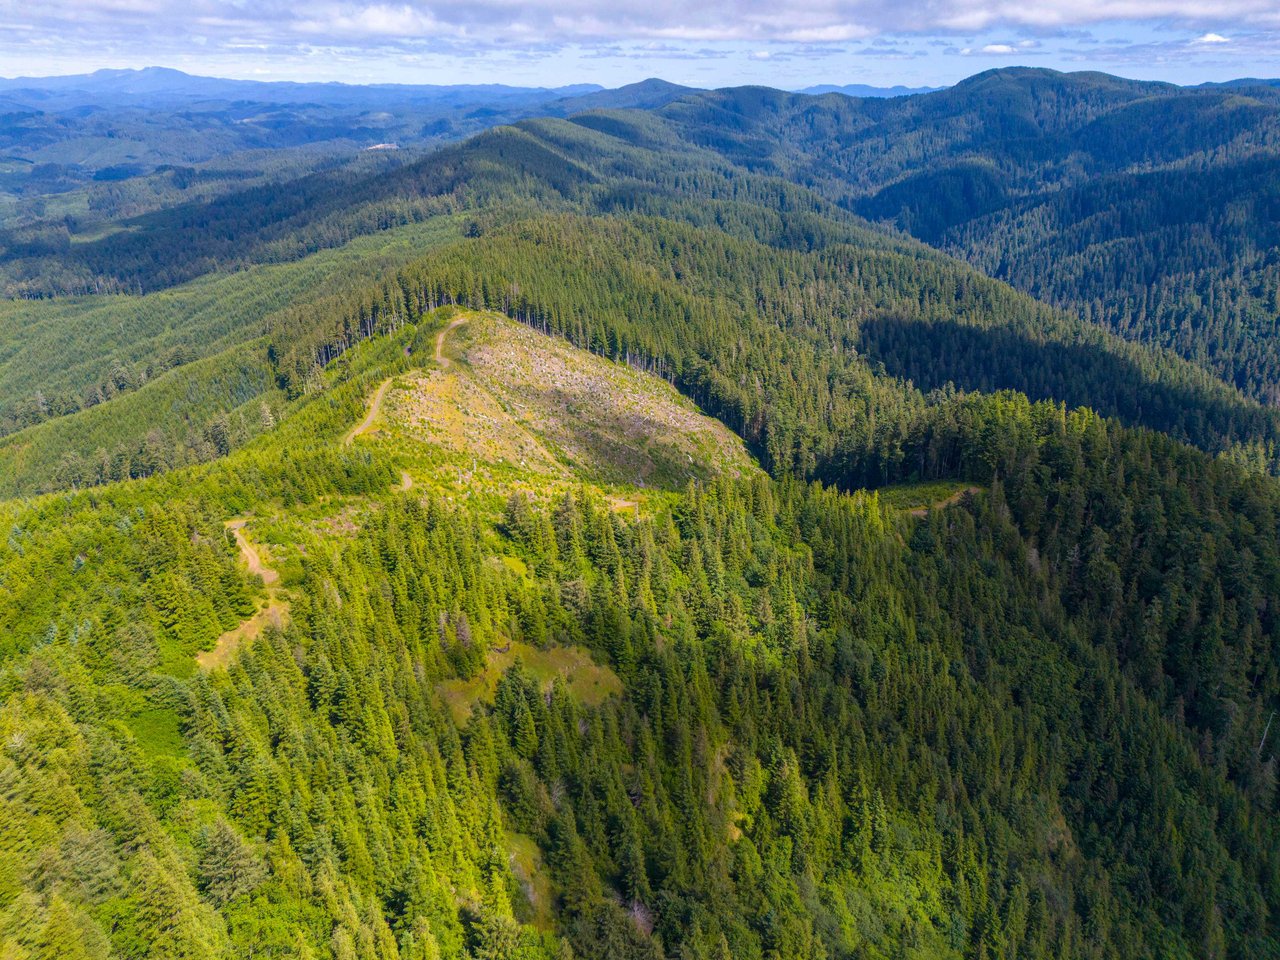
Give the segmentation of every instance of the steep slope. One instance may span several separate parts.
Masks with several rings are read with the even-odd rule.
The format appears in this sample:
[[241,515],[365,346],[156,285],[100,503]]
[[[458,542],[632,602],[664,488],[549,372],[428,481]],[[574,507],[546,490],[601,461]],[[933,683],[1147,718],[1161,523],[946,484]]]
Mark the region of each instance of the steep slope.
[[284,397],[275,384],[267,354],[267,343],[259,339],[162,373],[141,387],[69,415],[55,418],[0,438],[0,496],[6,497],[86,486],[147,475],[219,457],[270,427],[281,411]]
[[283,407],[269,344],[261,339],[276,314],[331,301],[352,284],[371,282],[438,244],[458,238],[463,225],[444,217],[363,238],[295,262],[212,276],[143,297],[116,296],[0,303],[0,497],[55,490],[138,477],[221,456],[271,427]]

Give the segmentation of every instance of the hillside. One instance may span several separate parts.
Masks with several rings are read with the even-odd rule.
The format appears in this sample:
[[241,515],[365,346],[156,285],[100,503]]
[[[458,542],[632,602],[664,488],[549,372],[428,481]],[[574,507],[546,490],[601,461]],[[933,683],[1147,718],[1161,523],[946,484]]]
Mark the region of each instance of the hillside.
[[672,103],[659,111],[673,139],[708,149],[755,172],[776,175],[806,186],[874,221],[883,221],[970,262],[986,273],[1136,342],[1168,347],[1271,405],[1280,372],[1274,333],[1277,314],[1276,199],[1280,175],[1280,97],[1272,86],[1186,88],[1090,74],[1013,67],[979,74],[943,91],[892,100],[809,97],[756,87],[716,91]]
[[[1069,313],[1083,323],[1187,358],[1258,401],[1271,405],[1280,370],[1274,347],[1277,281],[1272,234],[1279,101],[1269,87],[1184,88],[1095,75],[1012,68],[980,74],[943,91],[890,99],[784,93],[759,87],[697,92],[656,82],[559,101],[547,111],[570,115],[578,133],[542,120],[496,131],[384,175],[345,170],[296,179],[287,193],[273,186],[121,222],[129,232],[71,245],[59,234],[0,237],[6,290],[24,293],[155,290],[224,267],[295,257],[392,225],[461,210],[480,221],[549,206],[593,213],[645,208],[671,215],[674,193],[686,203],[690,197],[764,206],[779,177],[805,188],[790,195],[787,246],[820,244],[834,227],[872,243],[839,207],[900,228]],[[801,224],[800,209],[828,223]],[[209,225],[192,238],[192,224]],[[760,240],[762,224],[748,227]]]
[[[961,399],[949,416],[960,470],[990,495],[942,496],[932,513],[814,487],[768,479],[665,384],[499,318],[443,310],[351,347],[269,432],[216,464],[6,507],[13,534],[2,550],[5,781],[0,930],[6,949],[121,957],[266,955],[404,956],[806,957],[836,955],[957,957],[1015,939],[1034,955],[1153,956],[1162,943],[1231,942],[1246,956],[1266,947],[1274,870],[1268,768],[1255,753],[1275,675],[1259,665],[1274,626],[1251,597],[1273,594],[1280,495],[1273,484],[1152,435],[1012,397]],[[584,483],[593,476],[680,484],[680,494]],[[1186,543],[1218,559],[1214,574],[1182,565]],[[1145,894],[1158,880],[1186,913],[1157,910]],[[1135,806],[1093,803],[1098,795],[1148,798]],[[1176,809],[1182,843],[1160,842]],[[1124,624],[1146,624],[1136,646]],[[1191,611],[1218,595],[1216,614]]]
[[[1197,269],[1225,290],[1236,282],[1246,234],[1268,251],[1265,179],[1225,174],[1249,143],[1266,166],[1269,94],[1019,70],[989,72],[940,92],[873,100],[748,88],[701,92],[655,83],[584,94],[589,109],[498,126],[420,157],[343,166],[101,222],[89,236],[51,221],[0,237],[0,282],[17,298],[0,304],[0,959],[6,960],[1255,960],[1280,956],[1280,830],[1275,719],[1280,693],[1280,414],[1231,376],[1216,298],[1176,343],[1134,333],[1066,296],[1095,282],[1110,296],[1168,275],[1143,217],[1182,216],[1152,185],[1203,174],[1206,196],[1233,211],[1205,221]],[[997,248],[1051,265],[1065,295],[985,274],[955,238],[982,222]],[[1054,258],[1083,234],[1004,217],[1021,204],[1083,206],[1121,260]],[[1262,356],[1273,347],[1265,326],[1240,339]]]
[[582,481],[646,488],[679,489],[692,480],[706,481],[720,475],[739,477],[754,470],[740,440],[721,425],[700,415],[688,400],[657,378],[593,355],[498,315],[462,312],[439,335],[436,364],[428,370],[411,372],[392,381],[364,428],[347,436],[371,436],[413,453],[426,445],[432,473],[453,480],[454,496],[475,496],[493,486],[503,489],[514,482],[543,499]]

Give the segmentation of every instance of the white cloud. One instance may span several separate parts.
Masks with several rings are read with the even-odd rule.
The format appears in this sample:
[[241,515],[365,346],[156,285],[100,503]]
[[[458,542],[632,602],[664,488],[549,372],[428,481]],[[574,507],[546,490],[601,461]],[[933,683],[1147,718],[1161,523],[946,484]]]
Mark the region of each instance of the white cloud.
[[815,43],[838,42],[863,39],[873,34],[874,30],[855,24],[833,24],[824,27],[796,29],[782,32],[778,39],[802,43]]
[[[0,20],[31,26],[50,35],[61,32],[90,39],[95,33],[104,45],[130,41],[148,46],[167,33],[177,37],[191,23],[249,26],[257,39],[280,42],[291,35],[326,36],[338,46],[360,36],[385,37],[394,42],[441,34],[470,36],[480,43],[501,45],[519,40],[547,43],[661,40],[838,43],[887,34],[998,30],[1002,27],[1056,31],[1083,25],[1145,21],[1212,27],[1227,24],[1280,26],[1280,8],[1275,0],[1081,0],[721,0],[691,3],[686,0],[305,0],[44,0],[0,0]],[[1218,33],[1205,33],[1197,43],[1221,43],[1227,40]]]
[[[12,74],[22,65],[42,74],[109,65],[186,62],[195,49],[192,34],[207,38],[198,53],[206,65],[238,50],[262,50],[276,70],[305,58],[333,63],[344,57],[386,64],[404,54],[483,62],[494,57],[561,59],[576,50],[590,56],[642,57],[641,45],[657,42],[654,60],[729,58],[750,64],[768,52],[773,65],[801,56],[917,57],[933,42],[964,56],[1026,57],[1051,66],[1065,66],[1091,45],[1087,30],[1106,36],[1124,35],[1120,51],[1087,54],[1093,62],[1150,65],[1161,55],[1184,63],[1216,61],[1270,75],[1280,43],[1280,0],[947,0],[567,0],[0,0],[0,74]],[[893,50],[877,42],[854,50],[858,41],[897,38],[906,42]],[[43,50],[51,44],[62,52],[56,59]]]
[[321,10],[321,16],[295,21],[294,29],[308,34],[402,38],[406,39],[448,31],[448,26],[436,21],[427,10],[418,10],[407,4],[397,6],[376,4],[349,10],[338,9]]

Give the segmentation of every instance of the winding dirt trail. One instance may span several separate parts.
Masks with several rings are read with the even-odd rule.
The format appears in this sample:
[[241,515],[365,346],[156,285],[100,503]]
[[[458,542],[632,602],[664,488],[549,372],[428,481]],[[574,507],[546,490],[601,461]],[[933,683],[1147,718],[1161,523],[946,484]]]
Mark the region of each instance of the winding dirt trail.
[[442,369],[451,366],[452,362],[448,357],[443,354],[443,346],[446,335],[457,327],[467,323],[470,318],[465,316],[456,319],[449,323],[437,336],[435,344],[435,359]]
[[243,519],[228,522],[227,529],[232,530],[242,556],[251,573],[261,577],[265,585],[270,585],[278,581],[279,576],[277,571],[265,565],[257,548],[249,541],[244,532],[244,528],[248,521]]
[[914,508],[908,511],[909,515],[916,517],[925,517],[930,510],[943,509],[957,504],[967,495],[981,492],[982,488],[978,486],[970,486],[956,492],[943,500],[934,503],[928,506]]
[[196,658],[198,666],[205,671],[227,667],[238,647],[258,637],[268,625],[282,629],[287,624],[290,606],[288,600],[281,597],[278,589],[279,573],[265,563],[258,549],[245,535],[244,528],[249,521],[243,518],[226,522],[226,527],[233,532],[243,561],[251,573],[260,576],[267,589],[267,603],[262,609],[233,629],[221,635],[212,649],[200,652]]
[[383,398],[391,382],[390,378],[380,383],[374,393],[368,411],[363,421],[349,431],[343,439],[343,446],[350,446],[358,436],[370,431],[375,420],[379,414]]
[[[259,636],[267,626],[284,627],[288,622],[290,603],[278,592],[279,573],[265,562],[259,549],[247,538],[245,530],[250,518],[238,518],[226,522],[226,528],[232,532],[241,553],[241,558],[249,572],[260,577],[267,590],[267,602],[259,611],[236,627],[220,636],[211,650],[199,652],[196,658],[199,667],[205,671],[227,667],[239,647]],[[380,412],[383,399],[394,378],[389,378],[378,385],[372,396],[366,416],[343,437],[342,446],[350,446],[359,435],[370,432]],[[440,368],[447,368],[453,364],[443,351],[446,334],[471,319],[465,316],[454,320],[438,333],[435,343],[435,359]],[[399,490],[406,491],[412,489],[414,481],[408,471],[402,470]]]
[[[343,446],[350,446],[358,436],[370,432],[380,412],[385,393],[394,378],[389,378],[378,385],[373,395],[365,418],[345,435],[342,442]],[[469,317],[462,317],[452,321],[436,336],[434,359],[442,369],[451,366],[452,362],[443,352],[444,341],[447,334],[457,327],[468,322]]]

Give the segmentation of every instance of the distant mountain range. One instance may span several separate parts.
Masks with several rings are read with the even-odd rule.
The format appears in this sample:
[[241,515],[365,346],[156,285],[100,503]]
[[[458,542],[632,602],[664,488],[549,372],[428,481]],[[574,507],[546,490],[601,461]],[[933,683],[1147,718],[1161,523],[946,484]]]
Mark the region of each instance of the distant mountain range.
[[[507,104],[556,102],[579,109],[649,108],[704,88],[688,87],[653,78],[613,89],[591,82],[553,87],[530,87],[499,84],[352,84],[332,82],[257,81],[198,76],[163,66],[137,69],[103,69],[87,74],[41,77],[0,78],[0,91],[10,103],[38,103],[46,109],[64,109],[87,103],[101,103],[104,99],[130,101],[135,105],[169,103],[187,100],[257,101],[284,104],[321,103],[332,106],[368,107],[396,102],[427,104],[478,102]],[[825,83],[801,87],[794,92],[812,95],[836,93],[855,98],[890,98],[942,91],[946,86],[885,86]],[[1280,86],[1280,79],[1241,78],[1197,84],[1198,88],[1227,87]]]
[[553,88],[507,86],[498,84],[420,85],[396,84],[374,84],[362,85],[331,82],[257,81],[195,76],[169,68],[151,67],[140,69],[103,69],[90,74],[51,77],[0,79],[0,90],[13,99],[42,95],[52,108],[65,108],[81,102],[100,102],[105,98],[141,104],[171,103],[186,100],[245,100],[289,104],[317,102],[335,106],[372,106],[398,100],[419,103],[446,101],[483,101],[488,102],[543,101],[590,94],[604,89],[598,84],[579,84]]
[[[199,77],[163,67],[138,70],[101,70],[91,74],[59,77],[0,79],[0,227],[30,222],[46,217],[52,196],[64,209],[114,216],[142,213],[177,200],[203,198],[265,178],[290,177],[388,143],[420,149],[457,140],[486,128],[539,116],[564,117],[592,110],[658,108],[696,90],[653,78],[611,90],[589,83],[550,88],[483,84],[431,85],[268,82]],[[178,165],[182,172],[141,183],[158,170]],[[191,167],[218,159],[222,167],[195,174]],[[129,189],[93,187],[98,182],[117,184],[130,180]],[[400,163],[382,150],[377,163]]]
[[[528,87],[499,84],[351,84],[332,82],[255,81],[199,76],[164,67],[148,67],[140,69],[103,69],[87,74],[44,77],[0,78],[0,90],[13,100],[39,100],[50,109],[63,109],[86,102],[100,102],[105,98],[153,104],[190,100],[246,100],[287,104],[318,102],[336,106],[386,104],[388,100],[421,103],[446,101],[533,102],[587,98],[582,108],[653,107],[652,100],[668,94],[677,95],[700,90],[654,78],[612,89],[591,82],[554,87]],[[838,93],[853,97],[885,98],[935,92],[943,87],[874,86],[865,84],[818,84],[796,91],[815,95]],[[637,102],[621,102],[630,97]]]
[[862,98],[887,98],[937,92],[945,87],[910,87],[899,85],[888,87],[881,87],[862,84],[849,84],[843,85],[821,84],[803,88],[795,92],[816,95],[838,93],[846,96]]
[[1208,82],[1196,85],[1201,88],[1219,88],[1223,87],[1232,88],[1257,87],[1280,87],[1280,78],[1239,78],[1231,80],[1216,82]]

